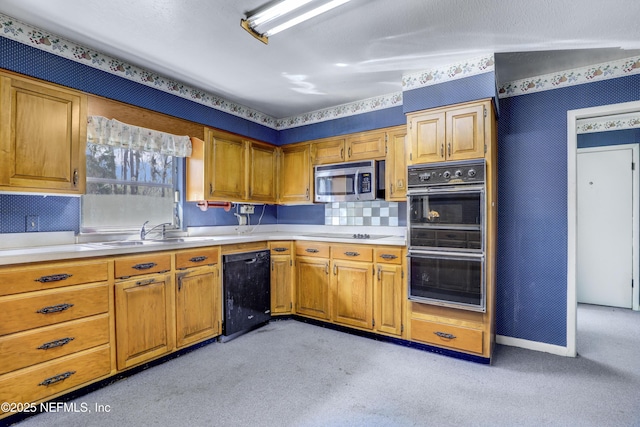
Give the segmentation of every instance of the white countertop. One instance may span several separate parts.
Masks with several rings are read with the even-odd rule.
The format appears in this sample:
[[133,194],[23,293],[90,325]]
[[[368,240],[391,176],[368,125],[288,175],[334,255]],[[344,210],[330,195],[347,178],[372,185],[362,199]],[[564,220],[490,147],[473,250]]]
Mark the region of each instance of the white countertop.
[[[202,227],[189,229],[186,235],[159,241],[147,240],[142,243],[132,235],[118,241],[126,240],[139,241],[128,246],[120,246],[109,239],[99,236],[74,236],[71,232],[57,233],[21,233],[29,236],[14,235],[6,236],[4,247],[0,247],[0,265],[21,264],[35,262],[130,254],[159,251],[250,242],[281,240],[299,240],[362,244],[406,246],[405,227],[367,227],[267,225],[256,227]],[[368,234],[370,238],[354,238],[353,234]],[[34,244],[34,235],[39,235],[39,245]]]

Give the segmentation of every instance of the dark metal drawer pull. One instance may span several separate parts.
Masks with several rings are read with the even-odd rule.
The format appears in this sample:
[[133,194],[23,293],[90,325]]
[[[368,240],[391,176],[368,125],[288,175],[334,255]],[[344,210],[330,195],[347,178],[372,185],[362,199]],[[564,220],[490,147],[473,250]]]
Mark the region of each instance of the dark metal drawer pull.
[[153,278],[150,279],[138,281],[136,283],[137,286],[145,286],[151,284],[155,282],[155,279]]
[[63,303],[65,304],[61,304],[52,306],[48,306],[41,309],[37,311],[37,313],[46,314],[64,311],[74,306],[74,304],[73,304]]
[[311,253],[318,253],[319,251],[318,249],[312,248],[309,248],[305,249],[306,252]]
[[398,258],[397,257],[396,255],[390,254],[381,254],[380,257],[387,260],[394,259]]
[[67,372],[57,375],[54,376],[46,379],[39,384],[39,386],[48,386],[55,383],[62,381],[68,378],[72,375],[76,373],[76,371],[67,371]]
[[433,333],[442,338],[449,339],[455,339],[456,337],[455,335],[447,333],[437,331]]
[[72,337],[69,337],[61,339],[45,343],[38,347],[38,349],[44,350],[48,350],[49,349],[63,346],[67,344],[75,338]]
[[53,275],[43,276],[34,280],[43,283],[55,282],[64,280],[73,276],[70,274],[57,274]]
[[152,262],[148,263],[137,264],[131,267],[134,269],[139,270],[145,270],[150,269],[157,265],[156,263]]
[[202,262],[208,259],[208,257],[206,256],[197,256],[189,259],[190,262],[194,262],[194,263],[198,262]]
[[361,255],[357,252],[354,252],[348,251],[343,253],[347,256],[355,257]]
[[272,251],[278,252],[282,252],[287,251],[287,248],[283,247],[277,247],[272,249],[274,250]]

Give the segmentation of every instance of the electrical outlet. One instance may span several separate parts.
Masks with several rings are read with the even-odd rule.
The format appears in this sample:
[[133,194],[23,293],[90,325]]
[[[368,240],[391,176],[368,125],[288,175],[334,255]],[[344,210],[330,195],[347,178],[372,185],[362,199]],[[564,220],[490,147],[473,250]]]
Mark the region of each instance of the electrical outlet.
[[39,230],[39,216],[35,215],[28,215],[30,216],[26,216],[26,224],[25,231],[28,232],[38,232]]
[[241,214],[253,214],[255,209],[253,205],[241,205],[240,210]]

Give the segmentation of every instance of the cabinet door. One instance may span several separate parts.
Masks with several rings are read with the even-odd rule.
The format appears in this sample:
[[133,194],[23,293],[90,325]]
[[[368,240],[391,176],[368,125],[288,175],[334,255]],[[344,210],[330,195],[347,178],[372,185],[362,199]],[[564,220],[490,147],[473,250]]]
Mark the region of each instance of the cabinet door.
[[250,161],[249,165],[250,177],[249,194],[248,199],[253,202],[265,202],[274,203],[276,199],[277,159],[275,147],[259,145],[251,142],[250,149]]
[[385,172],[386,187],[385,198],[388,201],[406,201],[406,177],[407,173],[405,153],[406,127],[387,133],[387,152]]
[[394,335],[401,336],[402,332],[402,268],[400,265],[378,264],[376,267],[375,304],[375,327],[377,331]]
[[85,186],[86,96],[79,93],[51,85],[14,78],[0,77],[0,112],[0,159],[0,187],[30,191],[40,190],[64,193],[83,193]]
[[441,161],[445,160],[445,112],[437,112],[435,113],[425,113],[408,116],[408,121],[410,140],[410,145],[409,158],[406,160],[408,165]]
[[358,160],[380,159],[385,157],[385,140],[386,132],[377,132],[365,132],[349,136],[346,141],[347,161]]
[[312,172],[310,150],[310,145],[306,144],[292,147],[282,147],[279,169],[279,190],[278,201],[283,204],[299,202],[311,202],[311,194]]
[[221,316],[220,301],[219,271],[217,267],[199,268],[176,275],[176,347],[182,347],[204,339],[220,335]]
[[333,320],[337,323],[369,329],[373,328],[373,285],[372,280],[373,276],[372,263],[340,261],[334,261],[333,270],[333,287],[334,291],[333,308]]
[[484,104],[476,104],[468,106],[454,109],[447,111],[446,115],[447,143],[446,155],[448,160],[461,160],[479,158],[484,158],[484,116],[485,108]]
[[271,309],[272,315],[283,314],[290,314],[292,310],[292,262],[290,255],[275,255],[271,254]]
[[320,258],[296,258],[296,277],[297,281],[296,294],[297,301],[296,306],[296,310],[297,314],[309,316],[324,320],[329,320],[329,260]]
[[115,284],[117,363],[117,368],[121,370],[141,363],[171,351],[175,344],[174,328],[172,323],[173,315],[171,308],[173,303],[172,294],[172,283],[170,275],[155,275],[117,283]]
[[207,200],[241,200],[245,198],[245,141],[226,139],[225,137],[216,135],[210,132],[211,144],[210,158],[208,160],[209,189],[208,193]]
[[313,143],[312,147],[313,153],[313,161],[314,165],[320,164],[337,163],[345,161],[345,142],[344,138],[334,138],[336,139],[331,139]]

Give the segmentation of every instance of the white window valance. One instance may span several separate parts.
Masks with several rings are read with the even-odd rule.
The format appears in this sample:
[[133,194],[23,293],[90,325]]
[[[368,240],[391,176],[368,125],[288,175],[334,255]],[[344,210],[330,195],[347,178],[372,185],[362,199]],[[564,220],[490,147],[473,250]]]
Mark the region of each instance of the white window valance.
[[180,136],[127,124],[115,120],[100,116],[89,116],[87,127],[87,141],[94,144],[111,146],[123,148],[128,148],[145,151],[180,157],[188,157],[191,155],[192,147],[189,136]]

